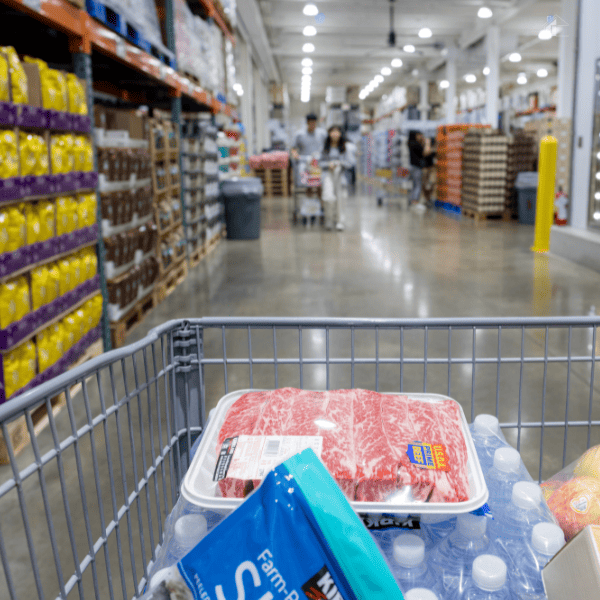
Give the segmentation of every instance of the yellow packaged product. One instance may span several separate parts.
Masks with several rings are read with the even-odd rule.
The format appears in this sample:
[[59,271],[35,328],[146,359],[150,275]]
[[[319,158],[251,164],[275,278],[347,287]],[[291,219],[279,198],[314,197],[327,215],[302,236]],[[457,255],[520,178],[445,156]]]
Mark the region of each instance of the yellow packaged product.
[[60,295],[63,295],[74,288],[72,281],[72,271],[70,261],[64,258],[59,260],[57,264],[60,275],[59,280],[59,291]]
[[17,148],[17,140],[16,133],[11,130],[2,130],[0,134],[0,156],[2,156],[2,160],[0,162],[0,178],[8,178],[17,177],[19,174],[19,160]]
[[26,223],[26,244],[30,245],[42,240],[40,240],[41,227],[40,216],[36,206],[30,203],[24,203],[20,205],[24,215]]
[[8,251],[7,248],[9,240],[9,215],[8,211],[4,209],[0,209],[0,254]]
[[35,344],[31,341],[26,341],[12,351],[16,353],[18,377],[15,383],[18,387],[13,392],[18,390],[30,383],[36,374],[37,362],[37,356]]
[[35,134],[20,132],[19,138],[20,150],[21,172],[21,176],[30,175],[41,175],[48,174],[49,163],[47,143],[43,137]]
[[26,241],[27,237],[25,216],[18,206],[13,205],[7,209],[8,219],[7,225],[8,233],[8,240],[5,247],[6,251],[12,252],[26,245]]
[[86,158],[85,153],[85,146],[84,142],[85,140],[83,136],[73,136],[74,167],[74,171],[84,171]]
[[94,308],[93,299],[89,299],[81,308],[84,314],[85,332],[86,334],[94,328]]
[[30,312],[29,287],[26,278],[22,276],[7,281],[0,284],[0,326],[3,330],[11,324],[18,321],[24,316]]
[[82,307],[78,308],[73,314],[77,328],[77,341],[81,340],[88,330],[87,328],[87,321],[85,312]]
[[103,308],[103,301],[102,297],[99,293],[91,299],[92,305],[92,313],[94,318],[93,323],[93,328],[99,325],[101,320]]
[[28,101],[28,95],[27,78],[18,56],[15,50],[12,46],[7,46],[3,47],[0,47],[0,50],[7,56],[8,60],[11,84],[12,98],[12,102],[16,104],[26,104]]
[[33,310],[36,310],[50,302],[49,297],[48,290],[50,283],[50,274],[48,266],[41,266],[31,270],[31,293]]
[[51,135],[50,149],[52,173],[56,174],[67,173],[67,160],[63,136],[59,135]]
[[41,331],[37,336],[37,342],[39,366],[40,373],[44,372],[44,371],[55,363],[57,359],[55,341],[52,329],[53,325]]
[[66,350],[70,349],[80,338],[78,337],[79,333],[80,327],[78,320],[74,312],[65,317],[62,321],[63,325],[65,329],[65,346]]
[[79,253],[70,256],[69,260],[71,272],[71,277],[73,289],[79,285],[84,281],[83,276],[82,262]]
[[55,104],[53,108],[59,111],[68,111],[68,92],[66,76],[63,72],[53,69],[48,69],[48,77],[53,83],[54,88],[56,91]]
[[91,141],[89,137],[83,136],[84,142],[84,162],[83,167],[81,170],[85,172],[90,172],[94,170],[93,159],[93,149]]
[[67,80],[67,84],[69,104],[69,112],[84,115],[88,114],[84,84],[73,74],[70,73],[66,75]]
[[8,102],[10,99],[9,74],[9,69],[8,60],[6,56],[0,53],[0,101]]
[[63,149],[64,153],[63,158],[63,163],[64,173],[70,173],[76,170],[75,163],[76,163],[75,148],[75,140],[73,134],[64,134],[60,136]]
[[57,298],[61,295],[61,272],[57,263],[52,263],[48,265],[49,276],[48,283],[48,288],[47,292],[48,296],[48,301],[51,302]]
[[39,241],[45,241],[55,237],[55,206],[53,202],[49,201],[42,201],[37,204],[36,208],[40,225]]
[[78,208],[78,204],[74,197],[58,197],[56,201],[56,235],[59,236],[74,231],[79,228]]
[[[88,227],[94,225],[96,222],[97,201],[95,192],[85,194],[80,194],[78,198],[79,200],[80,227]],[[82,215],[84,219],[82,222]]]
[[5,396],[7,400],[12,395],[25,384],[20,384],[19,359],[19,355],[16,349],[2,356],[4,372]]

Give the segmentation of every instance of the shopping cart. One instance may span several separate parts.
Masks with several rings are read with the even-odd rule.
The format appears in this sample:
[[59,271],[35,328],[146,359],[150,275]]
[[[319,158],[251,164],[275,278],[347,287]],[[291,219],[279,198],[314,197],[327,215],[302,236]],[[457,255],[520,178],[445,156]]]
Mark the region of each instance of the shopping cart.
[[[497,414],[508,440],[517,447],[534,478],[544,479],[600,441],[600,406],[596,381],[599,318],[403,319],[214,318],[167,322],[137,343],[102,355],[0,406],[0,428],[6,441],[13,424],[23,419],[31,436],[30,448],[16,457],[10,441],[7,450],[10,466],[0,468],[0,597],[4,599],[104,598],[128,600],[140,596],[162,540],[164,520],[176,501],[194,442],[203,430],[206,412],[225,394],[235,389],[295,386],[309,389],[366,388],[375,390],[443,393],[458,399],[469,419],[482,412]],[[49,426],[35,437],[32,414],[42,405],[48,408]],[[50,411],[52,399],[64,392],[67,406],[56,416]],[[74,383],[82,387],[76,396],[70,393]]]
[[301,217],[305,224],[310,219],[322,218],[323,214],[321,199],[321,170],[310,164],[317,162],[317,158],[310,156],[301,156],[293,163],[294,173],[294,192],[291,198],[292,202],[291,211],[293,223],[296,224]]

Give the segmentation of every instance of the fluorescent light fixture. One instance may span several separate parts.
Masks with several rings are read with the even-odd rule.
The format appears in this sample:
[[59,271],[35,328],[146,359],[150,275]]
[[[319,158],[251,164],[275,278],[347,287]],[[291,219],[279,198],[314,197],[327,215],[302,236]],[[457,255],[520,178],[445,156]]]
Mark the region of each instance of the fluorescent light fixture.
[[541,68],[537,70],[537,76],[541,78],[544,78],[548,76],[548,72],[547,69],[543,68]]
[[477,16],[482,19],[487,19],[492,17],[493,16],[493,12],[489,7],[483,6],[478,11]]
[[384,81],[384,77],[381,75],[376,75],[373,80],[378,83],[382,83]]
[[313,60],[307,57],[303,59],[301,63],[303,67],[312,67],[313,65]]
[[412,70],[411,74],[415,77],[417,77],[419,74],[419,70],[416,68]]
[[315,46],[311,43],[305,43],[302,48],[302,51],[306,53],[310,53],[314,52],[315,48]]
[[464,78],[467,83],[475,83],[477,80],[476,76],[473,74],[466,74]]
[[527,83],[527,78],[525,74],[526,73],[521,73],[518,75],[517,82],[518,84],[523,85]]
[[600,192],[596,192],[594,196],[594,197],[596,200],[600,200]]
[[593,216],[595,220],[600,220],[600,212],[594,212]]
[[240,97],[244,95],[244,93],[243,89],[238,89],[240,90],[236,90],[238,91],[236,92],[239,97],[240,95]]
[[303,67],[302,72],[303,75],[310,75],[313,73],[313,69],[310,67]]
[[441,81],[440,81],[439,85],[441,89],[445,89],[449,88],[450,84],[451,83],[447,80],[443,80]]
[[379,82],[373,82],[373,86],[372,84],[373,89],[377,88],[379,86]]
[[410,44],[403,46],[403,50],[408,53],[414,53],[415,51],[415,46],[411,44]]
[[514,52],[509,55],[509,61],[515,63],[520,62],[522,58],[520,54],[518,52]]
[[[596,192],[596,196],[595,194],[596,199],[600,199],[600,192]],[[600,153],[599,151],[596,155],[597,159],[600,160]]]
[[308,103],[310,100],[310,96],[301,96],[301,102],[306,103]]
[[238,82],[237,82],[232,85],[234,86],[232,86],[234,90],[241,89],[242,87],[240,83]]
[[315,27],[311,25],[308,25],[304,27],[303,31],[303,35],[306,36],[311,37],[316,35],[317,31]]
[[315,4],[309,3],[304,6],[303,10],[303,14],[307,16],[316,16],[319,12],[317,7]]
[[432,36],[432,32],[430,28],[424,27],[419,30],[418,35],[420,38],[425,39],[433,37]]
[[402,67],[403,63],[403,61],[399,58],[394,58],[391,62],[391,66],[394,68],[398,68]]
[[487,66],[483,68],[483,74],[484,76],[488,76],[490,72],[490,68]]
[[543,28],[538,34],[538,38],[541,40],[550,40],[552,37],[552,32],[550,28]]
[[388,67],[383,67],[381,70],[381,74],[384,76],[388,76],[391,75],[392,70]]

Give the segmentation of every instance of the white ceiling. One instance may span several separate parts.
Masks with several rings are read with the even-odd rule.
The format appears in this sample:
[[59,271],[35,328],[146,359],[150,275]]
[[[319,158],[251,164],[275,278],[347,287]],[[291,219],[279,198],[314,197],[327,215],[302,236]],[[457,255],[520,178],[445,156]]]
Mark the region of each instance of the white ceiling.
[[[397,85],[412,85],[418,80],[411,73],[415,69],[434,80],[444,79],[444,48],[459,48],[458,75],[473,72],[478,74],[477,86],[484,82],[480,71],[485,65],[485,46],[482,41],[486,28],[493,24],[501,26],[502,52],[519,51],[524,59],[517,65],[504,60],[501,67],[502,81],[514,81],[519,71],[533,73],[542,65],[553,75],[558,55],[558,40],[540,41],[536,35],[546,24],[548,15],[559,15],[561,2],[557,0],[427,0],[398,0],[394,1],[395,15],[396,49],[387,46],[390,27],[389,0],[314,0],[322,16],[322,20],[303,15],[304,0],[258,0],[270,44],[282,78],[293,96],[300,96],[301,60],[305,55],[313,59],[312,96],[324,96],[326,86],[364,86],[395,57],[403,58],[404,67],[394,70],[369,98],[374,100]],[[478,8],[485,5],[494,11],[493,18],[484,20],[477,17]],[[302,28],[311,24],[317,28],[317,36],[303,37]],[[419,39],[418,32],[421,27],[429,27],[434,35],[428,39]],[[316,48],[312,54],[304,54],[301,46],[306,42],[312,42]],[[407,43],[417,47],[417,53],[408,54],[400,50]],[[468,85],[461,81],[461,88]]]

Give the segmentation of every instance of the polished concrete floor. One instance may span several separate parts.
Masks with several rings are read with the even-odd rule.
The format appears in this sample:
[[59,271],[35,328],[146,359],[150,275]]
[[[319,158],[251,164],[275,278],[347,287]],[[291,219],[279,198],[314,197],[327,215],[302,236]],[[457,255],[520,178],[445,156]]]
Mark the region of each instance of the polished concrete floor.
[[[600,376],[592,362],[600,348],[594,327],[566,328],[552,325],[523,328],[439,323],[435,327],[419,321],[401,328],[335,322],[335,326],[211,328],[201,332],[205,367],[172,380],[170,351],[186,351],[171,327],[87,381],[84,389],[38,438],[37,447],[26,450],[17,459],[19,470],[36,461],[38,468],[25,472],[15,487],[10,467],[0,467],[0,598],[10,597],[1,561],[10,565],[11,584],[18,598],[53,597],[73,585],[69,598],[132,598],[159,541],[165,516],[174,504],[183,467],[172,450],[187,424],[176,415],[179,397],[193,405],[202,374],[207,411],[227,392],[240,389],[303,386],[311,389],[358,387],[371,389],[448,394],[460,401],[468,420],[480,412],[496,412],[505,425],[507,438],[518,447],[534,478],[547,477],[581,454],[589,444],[600,443],[600,428],[586,423],[600,420]],[[141,341],[151,329],[173,319],[212,316],[218,326],[226,317],[435,318],[596,316],[600,274],[552,256],[532,254],[533,228],[500,221],[478,222],[433,211],[419,213],[403,209],[393,200],[378,208],[374,199],[363,195],[348,199],[345,232],[327,232],[318,227],[291,226],[288,200],[264,200],[262,237],[255,241],[223,241],[132,334],[127,342]],[[31,577],[33,559],[38,564],[39,582]],[[191,325],[192,349],[201,333]],[[84,561],[86,569],[80,578],[74,565]],[[2,499],[2,485],[12,488]]]

